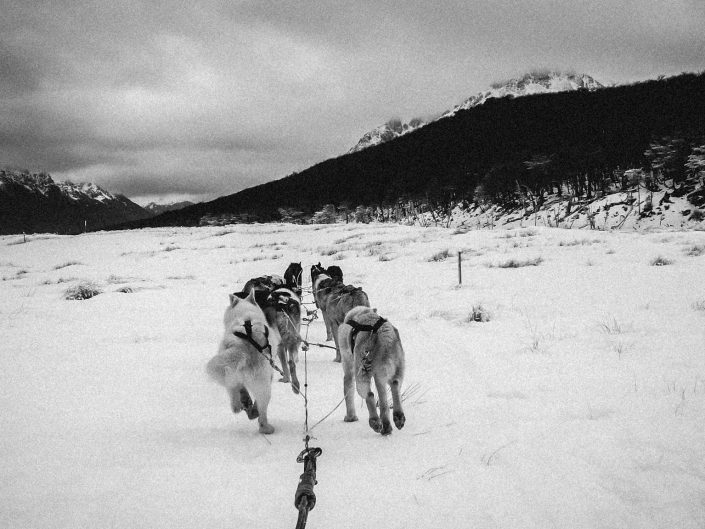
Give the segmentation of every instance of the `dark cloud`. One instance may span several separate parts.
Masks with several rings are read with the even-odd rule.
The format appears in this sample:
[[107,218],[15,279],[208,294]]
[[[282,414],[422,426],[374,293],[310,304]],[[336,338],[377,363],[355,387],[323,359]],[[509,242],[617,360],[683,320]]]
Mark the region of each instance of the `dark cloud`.
[[443,2],[380,0],[376,2],[208,0],[190,5],[136,0],[81,2],[70,0],[0,0],[0,163],[45,170],[66,177],[89,180],[132,196],[182,193],[211,197],[282,176],[348,150],[362,134],[394,115],[409,117],[438,113],[496,82],[536,68],[573,69],[608,82],[623,82],[705,68],[705,3],[698,0],[649,0],[572,2],[553,0],[495,0],[491,2],[447,0]]

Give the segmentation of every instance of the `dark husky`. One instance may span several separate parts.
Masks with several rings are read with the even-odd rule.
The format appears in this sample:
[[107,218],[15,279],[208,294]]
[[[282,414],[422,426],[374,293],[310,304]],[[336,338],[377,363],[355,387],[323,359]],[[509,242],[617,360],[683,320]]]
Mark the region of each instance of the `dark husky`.
[[302,293],[302,277],[303,269],[300,262],[298,263],[292,262],[285,271],[284,276],[285,286],[294,292],[300,297]]
[[[405,367],[405,357],[398,331],[392,324],[377,314],[376,310],[365,307],[355,307],[346,314],[344,323],[339,328],[339,341],[342,355],[344,376],[344,392],[347,411],[344,421],[349,422],[358,421],[354,407],[353,379],[358,393],[366,402],[369,414],[369,425],[375,431],[385,435],[391,434],[387,388],[390,387],[393,403],[393,420],[397,428],[401,429],[405,423],[405,417],[402,406],[401,393]],[[370,384],[371,378],[374,378],[379,400],[379,416]]]
[[[322,274],[329,276],[329,278],[333,280],[333,283],[326,283],[322,288],[327,288],[335,282],[343,283],[343,274],[342,269],[338,266],[332,265],[327,268],[322,267],[321,262],[311,267],[311,282],[313,287],[315,282],[315,278]],[[323,312],[323,317],[326,330],[326,341],[333,340],[333,335],[327,315]],[[316,307],[320,308],[320,306],[315,292],[313,292],[314,300]]]
[[252,279],[245,284],[244,293],[253,292],[255,300],[264,313],[267,323],[277,335],[278,341],[277,352],[283,373],[280,382],[290,383],[295,394],[299,392],[299,383],[296,372],[296,364],[298,360],[298,349],[301,343],[300,329],[301,321],[301,303],[300,298],[293,290],[281,286],[284,282],[277,276],[266,276]]
[[317,305],[321,310],[329,339],[333,338],[336,346],[336,362],[341,362],[340,349],[338,338],[338,327],[343,323],[345,316],[350,309],[359,306],[370,307],[368,295],[360,288],[345,284],[340,280],[332,278],[320,264],[312,266],[311,273],[313,286],[312,291]]
[[338,280],[342,282],[343,280],[343,274],[342,269],[338,266],[334,265],[330,265],[326,270],[327,274],[332,278]]

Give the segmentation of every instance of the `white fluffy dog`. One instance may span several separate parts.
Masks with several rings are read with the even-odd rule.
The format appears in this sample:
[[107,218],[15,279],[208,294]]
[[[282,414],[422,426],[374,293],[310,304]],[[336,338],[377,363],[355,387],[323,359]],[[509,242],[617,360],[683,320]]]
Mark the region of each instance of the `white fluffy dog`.
[[278,333],[270,331],[263,313],[255,301],[253,290],[248,294],[238,293],[230,295],[230,303],[225,312],[224,319],[225,332],[217,353],[207,364],[207,372],[217,382],[226,388],[229,394],[232,411],[237,413],[244,409],[249,419],[259,418],[259,431],[264,434],[271,434],[275,429],[268,423],[267,408],[270,400],[273,371],[270,362],[272,351],[278,347]]

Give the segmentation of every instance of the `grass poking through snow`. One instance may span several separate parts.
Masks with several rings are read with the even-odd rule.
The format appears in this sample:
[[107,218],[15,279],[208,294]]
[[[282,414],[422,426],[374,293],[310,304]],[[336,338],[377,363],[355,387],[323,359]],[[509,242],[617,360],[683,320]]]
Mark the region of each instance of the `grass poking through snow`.
[[78,284],[68,288],[64,294],[64,299],[69,300],[86,300],[96,296],[102,293],[102,290],[94,283],[90,281],[83,281]]
[[491,263],[487,265],[490,268],[518,268],[532,266],[539,266],[544,260],[541,256],[531,259],[520,260],[512,258],[506,261],[500,263],[494,264]]

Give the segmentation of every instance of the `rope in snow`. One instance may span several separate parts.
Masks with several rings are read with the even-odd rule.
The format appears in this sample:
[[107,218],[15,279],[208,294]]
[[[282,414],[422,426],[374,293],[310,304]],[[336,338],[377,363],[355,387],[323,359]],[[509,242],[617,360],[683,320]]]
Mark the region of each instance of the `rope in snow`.
[[299,483],[296,491],[294,504],[299,512],[296,527],[296,529],[304,529],[306,524],[308,513],[315,507],[316,499],[314,491],[314,486],[317,482],[316,477],[316,458],[322,454],[322,449],[317,447],[310,447],[309,442],[311,439],[310,430],[308,424],[308,399],[307,394],[308,382],[307,353],[309,348],[307,341],[310,323],[316,318],[317,312],[312,315],[307,311],[308,319],[306,325],[306,336],[303,340],[304,345],[302,349],[304,353],[304,399],[305,417],[304,422],[305,434],[304,441],[305,447],[297,457],[297,463],[304,463],[304,472],[301,474]]

